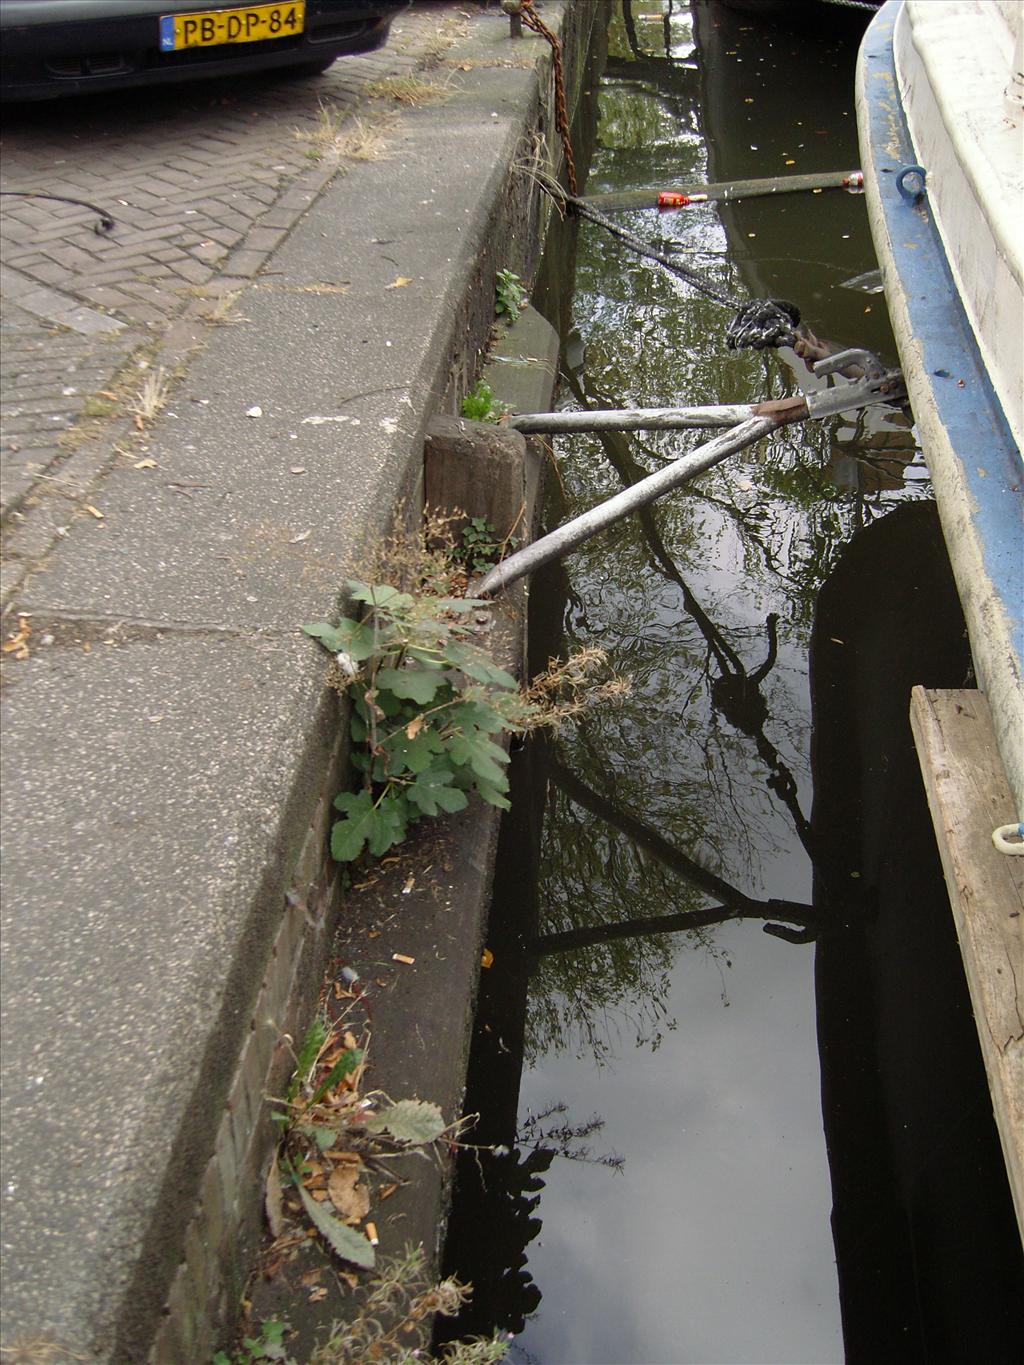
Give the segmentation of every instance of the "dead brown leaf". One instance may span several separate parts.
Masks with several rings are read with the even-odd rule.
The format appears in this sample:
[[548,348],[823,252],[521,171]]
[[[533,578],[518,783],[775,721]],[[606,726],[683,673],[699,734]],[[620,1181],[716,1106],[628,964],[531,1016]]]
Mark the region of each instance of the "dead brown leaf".
[[9,636],[0,648],[4,654],[12,654],[15,660],[22,661],[31,657],[27,642],[31,633],[31,627],[27,616],[19,614],[17,632]]
[[338,1213],[348,1225],[357,1225],[369,1214],[370,1203],[368,1190],[360,1179],[360,1168],[347,1163],[339,1163],[332,1172],[328,1182],[328,1191],[332,1203]]
[[283,1193],[277,1156],[275,1152],[267,1177],[265,1196],[265,1207],[268,1225],[272,1235],[275,1239],[282,1235],[285,1225],[283,1210]]

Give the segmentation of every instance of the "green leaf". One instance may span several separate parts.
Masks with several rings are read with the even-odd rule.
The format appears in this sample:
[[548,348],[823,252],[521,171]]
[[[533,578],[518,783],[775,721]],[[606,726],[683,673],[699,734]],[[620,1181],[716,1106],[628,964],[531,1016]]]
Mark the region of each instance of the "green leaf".
[[[316,1144],[319,1150],[324,1151],[333,1146],[338,1134],[337,1128],[329,1126],[310,1124],[304,1124],[297,1127],[298,1132],[305,1136],[310,1137]],[[320,1092],[312,1102],[316,1102]]]
[[465,699],[449,710],[446,716],[446,723],[455,729],[469,732],[473,730],[496,734],[506,729],[506,723],[502,715],[492,706],[476,697]]
[[312,623],[302,625],[303,632],[321,642],[325,648],[332,652],[337,652],[343,648],[338,628],[325,623]]
[[399,796],[386,793],[375,803],[371,793],[364,791],[359,793],[342,793],[335,798],[334,806],[345,814],[345,818],[334,823],[331,836],[331,854],[337,861],[348,862],[357,858],[366,844],[373,856],[379,856],[404,838],[406,829],[406,810],[404,800]]
[[357,794],[341,793],[334,799],[334,807],[344,812],[346,818],[335,822],[331,834],[331,850],[333,858],[342,862],[352,861],[358,857],[369,838],[373,827],[375,814],[372,793],[364,791]]
[[517,686],[516,681],[509,673],[499,667],[481,650],[469,644],[453,641],[447,646],[446,655],[452,665],[474,679],[503,688],[513,689]]
[[478,732],[469,732],[455,735],[449,742],[448,751],[457,764],[468,764],[481,781],[500,790],[507,789],[507,779],[502,768],[510,760],[502,748]]
[[413,598],[390,585],[369,585],[359,580],[347,580],[347,585],[353,598],[379,608],[385,607],[392,611],[406,609],[413,605]]
[[395,697],[414,700],[421,705],[429,704],[446,681],[443,672],[439,669],[407,669],[381,668],[376,675],[377,687],[390,691]]
[[378,694],[376,698],[376,705],[384,714],[386,718],[393,719],[402,714],[404,708],[401,699],[391,691],[384,687]]
[[310,1196],[302,1184],[297,1179],[295,1184],[307,1214],[314,1225],[339,1257],[364,1269],[372,1269],[375,1263],[375,1251],[367,1238],[332,1215]]
[[312,1069],[327,1038],[327,1030],[322,1020],[315,1018],[309,1026],[307,1030],[297,1057],[295,1070],[288,1094],[289,1098],[294,1098]]
[[[491,805],[504,810],[511,810],[511,802],[496,788],[482,782],[477,784],[477,790],[480,796]],[[507,791],[507,782],[505,789]]]
[[391,772],[399,773],[406,769],[415,774],[421,773],[431,765],[435,755],[443,751],[444,745],[440,737],[432,727],[427,725],[417,733],[413,739],[408,738],[404,727],[383,740],[392,759]]
[[422,662],[429,667],[436,668],[444,666],[440,655],[440,648],[429,644],[411,645],[406,650],[408,658]]
[[365,1127],[372,1132],[389,1131],[395,1139],[414,1145],[426,1145],[440,1137],[447,1127],[440,1109],[436,1104],[418,1100],[402,1100],[382,1112],[371,1115],[365,1122]]
[[453,780],[453,773],[450,767],[434,767],[424,771],[407,790],[406,794],[409,801],[413,802],[425,815],[434,816],[443,811],[451,813],[465,808],[469,802],[465,792],[451,785]]
[[369,838],[369,852],[375,856],[380,856],[405,838],[407,823],[407,806],[403,796],[389,794],[382,796],[377,808],[375,824]]
[[327,1076],[318,1087],[312,1098],[311,1103],[315,1104],[342,1080],[359,1066],[363,1058],[363,1052],[358,1048],[353,1048],[345,1051],[337,1060]]
[[380,643],[375,641],[373,625],[368,622],[359,622],[346,618],[335,627],[322,623],[303,626],[304,633],[318,639],[331,653],[345,652],[350,655],[354,661],[361,662],[372,656]]

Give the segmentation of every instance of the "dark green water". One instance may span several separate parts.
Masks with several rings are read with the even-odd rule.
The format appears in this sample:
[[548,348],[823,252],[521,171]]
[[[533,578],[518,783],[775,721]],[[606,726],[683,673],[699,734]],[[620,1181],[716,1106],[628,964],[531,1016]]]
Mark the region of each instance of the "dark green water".
[[[684,1362],[832,1362],[844,1359],[829,1167],[821,1097],[832,1034],[871,1029],[871,1020],[829,1016],[819,941],[825,924],[850,923],[849,887],[860,889],[861,862],[843,867],[811,812],[828,805],[823,788],[857,783],[836,761],[812,780],[811,641],[819,595],[854,535],[929,495],[926,472],[903,413],[880,411],[786,429],[587,544],[531,585],[533,659],[599,645],[633,690],[517,761],[519,792],[499,866],[491,939],[500,969],[486,975],[470,1102],[485,1109],[479,1138],[514,1148],[486,1169],[483,1202],[456,1208],[450,1262],[478,1286],[468,1330],[515,1329],[510,1360],[548,1365],[678,1365]],[[853,102],[856,25],[834,8],[818,31],[773,29],[714,5],[633,4],[634,34],[616,5],[587,193],[858,166]],[[564,357],[564,405],[603,407],[758,401],[817,383],[793,357],[726,351],[726,309],[583,224]],[[616,218],[639,235],[679,243],[731,294],[792,299],[817,335],[895,358],[882,296],[844,286],[876,265],[861,197],[832,192]],[[550,526],[599,502],[698,443],[693,432],[563,439],[547,514]],[[916,580],[899,540],[871,592],[886,596],[888,578]],[[651,933],[650,919],[717,908],[699,928]],[[844,730],[844,697],[833,687],[817,747]],[[887,1082],[873,1058],[858,1105],[869,1110]],[[948,915],[934,868],[927,892],[939,917]],[[956,626],[952,677],[959,683],[967,666]]]
[[[529,1273],[545,1295],[512,1357],[546,1362],[833,1361],[843,1358],[815,1029],[814,948],[766,936],[759,920],[673,935],[648,935],[542,959],[531,985],[521,1115],[564,1104],[575,1123],[600,1114],[605,1126],[587,1145],[624,1156],[624,1169],[558,1160],[541,1198],[542,1230],[529,1250]],[[598,643],[633,686],[629,700],[596,713],[559,743],[558,762],[604,806],[603,820],[556,781],[549,785],[540,868],[541,933],[698,909],[721,900],[685,872],[688,860],[748,898],[811,901],[811,865],[799,833],[810,816],[808,645],[816,593],[854,527],[908,492],[900,481],[874,475],[872,441],[835,423],[786,431],[656,506],[645,525],[634,520],[591,542],[565,563],[565,637],[569,648]],[[589,192],[859,165],[852,120],[833,105],[842,89],[852,92],[852,46],[809,42],[816,78],[797,103],[772,98],[792,87],[791,35],[765,35],[737,32],[735,48],[712,29],[706,59],[730,64],[707,89],[686,8],[673,18],[667,58],[658,5],[635,6],[639,46],[656,59],[632,62],[625,30],[616,21]],[[748,401],[793,390],[793,374],[774,359],[726,352],[723,337],[730,314],[586,226],[580,234],[573,317],[587,353],[565,396],[592,406]],[[635,231],[680,240],[730,292],[793,298],[818,334],[872,346],[887,343],[878,299],[837,287],[875,265],[861,199],[831,194],[747,205],[726,230],[715,207],[622,217]],[[559,447],[567,513],[585,509],[695,444],[691,433],[606,440],[580,437]],[[669,847],[641,848],[628,825],[635,820]],[[804,117],[828,137],[797,128]]]

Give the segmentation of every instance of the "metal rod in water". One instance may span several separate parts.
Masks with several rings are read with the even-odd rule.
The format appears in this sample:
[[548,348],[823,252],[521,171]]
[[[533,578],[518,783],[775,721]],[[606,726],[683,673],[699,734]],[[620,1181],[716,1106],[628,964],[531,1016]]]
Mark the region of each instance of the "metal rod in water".
[[679,207],[708,200],[724,201],[794,192],[808,192],[829,189],[858,190],[862,188],[863,176],[859,169],[833,172],[815,173],[702,184],[697,183],[629,191],[611,192],[582,196],[583,203],[604,211],[667,208],[677,207],[672,198],[683,200]]
[[780,425],[779,416],[755,416],[716,436],[690,453],[560,527],[504,560],[468,589],[467,597],[482,597],[504,588],[548,562],[564,555],[599,531],[612,525],[630,513],[708,469],[723,459],[752,444]]
[[508,417],[507,427],[525,433],[554,433],[647,430],[665,430],[736,426],[758,415],[752,404],[737,404],[682,408],[598,410],[519,414]]

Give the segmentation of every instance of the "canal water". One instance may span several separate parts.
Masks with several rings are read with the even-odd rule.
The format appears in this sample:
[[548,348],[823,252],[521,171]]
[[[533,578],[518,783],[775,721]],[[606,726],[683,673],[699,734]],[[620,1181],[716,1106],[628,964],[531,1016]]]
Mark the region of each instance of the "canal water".
[[[1000,1303],[1015,1286],[1012,1226],[956,950],[905,722],[910,683],[963,686],[971,669],[919,451],[903,412],[879,410],[786,429],[597,538],[531,583],[531,661],[599,645],[632,692],[516,755],[513,810],[503,832],[468,1101],[481,1115],[476,1138],[497,1148],[462,1162],[448,1243],[447,1266],[475,1284],[474,1303],[450,1332],[512,1331],[509,1360],[540,1365],[925,1359],[989,1311],[972,1278],[961,1315],[946,1310],[948,1266],[914,1270],[935,1242],[957,1261],[960,1209],[934,1214],[946,1167],[934,1157],[936,1125],[955,1125],[954,1164],[985,1172],[970,1196],[989,1220],[970,1232],[1009,1250],[995,1279],[995,1324],[976,1337],[995,1360],[1011,1326]],[[587,194],[858,166],[853,94],[858,16],[832,8],[815,29],[774,27],[718,4],[639,0],[614,7]],[[731,311],[588,224],[566,226],[552,251],[576,256],[574,292],[546,302],[563,335],[563,405],[570,408],[749,402],[821,385],[791,353],[730,352],[724,342]],[[728,295],[791,299],[817,336],[896,359],[861,197],[833,191],[614,217],[637,235],[675,251]],[[607,498],[699,442],[694,432],[572,437],[559,441],[546,515],[550,526]],[[932,1077],[908,995],[938,992],[959,1036]],[[948,1229],[926,1238],[922,1217]],[[909,1118],[896,1101],[913,1092]]]

